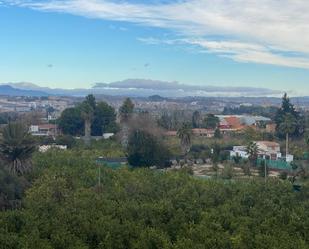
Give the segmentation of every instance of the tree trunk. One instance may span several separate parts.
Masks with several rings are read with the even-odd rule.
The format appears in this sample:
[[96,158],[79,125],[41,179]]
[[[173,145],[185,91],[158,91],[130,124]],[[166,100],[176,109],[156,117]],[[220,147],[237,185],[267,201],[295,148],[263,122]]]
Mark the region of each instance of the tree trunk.
[[86,145],[88,146],[90,145],[91,137],[91,124],[90,120],[86,119],[85,122],[85,135],[84,140]]
[[289,145],[288,147],[289,143],[289,135],[290,134],[286,133],[286,160],[289,153]]
[[128,147],[129,133],[129,125],[128,127],[127,123],[124,122],[122,125],[121,139],[121,143],[124,148],[127,148]]

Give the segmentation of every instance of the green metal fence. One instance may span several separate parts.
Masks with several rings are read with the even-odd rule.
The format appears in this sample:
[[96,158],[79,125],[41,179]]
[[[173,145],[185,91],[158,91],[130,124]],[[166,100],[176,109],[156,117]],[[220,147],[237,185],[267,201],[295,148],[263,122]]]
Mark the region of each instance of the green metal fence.
[[105,166],[112,169],[118,169],[127,165],[127,159],[125,158],[105,158],[101,157],[96,159],[96,164]]
[[[275,160],[266,160],[266,165],[271,169],[283,170],[292,171],[292,167],[291,164],[284,161],[279,160],[273,161]],[[265,161],[264,159],[258,159],[257,161],[257,165],[260,166],[260,165],[264,165]]]

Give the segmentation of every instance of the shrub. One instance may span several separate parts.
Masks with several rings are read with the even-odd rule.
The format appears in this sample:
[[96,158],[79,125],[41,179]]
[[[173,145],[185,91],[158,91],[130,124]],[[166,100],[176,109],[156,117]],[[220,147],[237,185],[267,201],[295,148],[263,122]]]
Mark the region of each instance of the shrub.
[[232,179],[234,175],[234,170],[233,166],[229,163],[226,163],[224,166],[221,177],[224,179]]

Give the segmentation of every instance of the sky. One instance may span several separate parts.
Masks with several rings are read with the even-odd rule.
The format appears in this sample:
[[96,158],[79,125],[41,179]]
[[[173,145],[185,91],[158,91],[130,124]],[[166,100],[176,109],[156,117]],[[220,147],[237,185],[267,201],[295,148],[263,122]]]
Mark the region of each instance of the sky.
[[138,78],[177,82],[196,85],[262,87],[289,92],[294,95],[309,95],[309,0],[261,0],[257,1],[243,0],[106,0],[0,0],[0,83],[15,82],[30,82],[43,86],[67,88],[88,88],[99,82],[107,83],[132,78]]

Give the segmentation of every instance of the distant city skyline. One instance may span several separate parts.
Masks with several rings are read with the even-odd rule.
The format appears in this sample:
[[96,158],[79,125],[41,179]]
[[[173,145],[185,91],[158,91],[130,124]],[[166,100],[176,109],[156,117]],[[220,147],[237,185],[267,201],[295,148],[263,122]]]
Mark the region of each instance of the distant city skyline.
[[271,0],[249,1],[243,0],[173,0],[61,0],[0,0],[0,83],[17,82],[30,82],[44,87],[61,88],[89,88],[98,82],[108,83],[128,79],[149,79],[182,83],[192,85],[224,87],[246,87],[265,88],[288,92],[292,95],[309,95],[309,15],[309,2],[305,0],[294,1],[290,0]]

